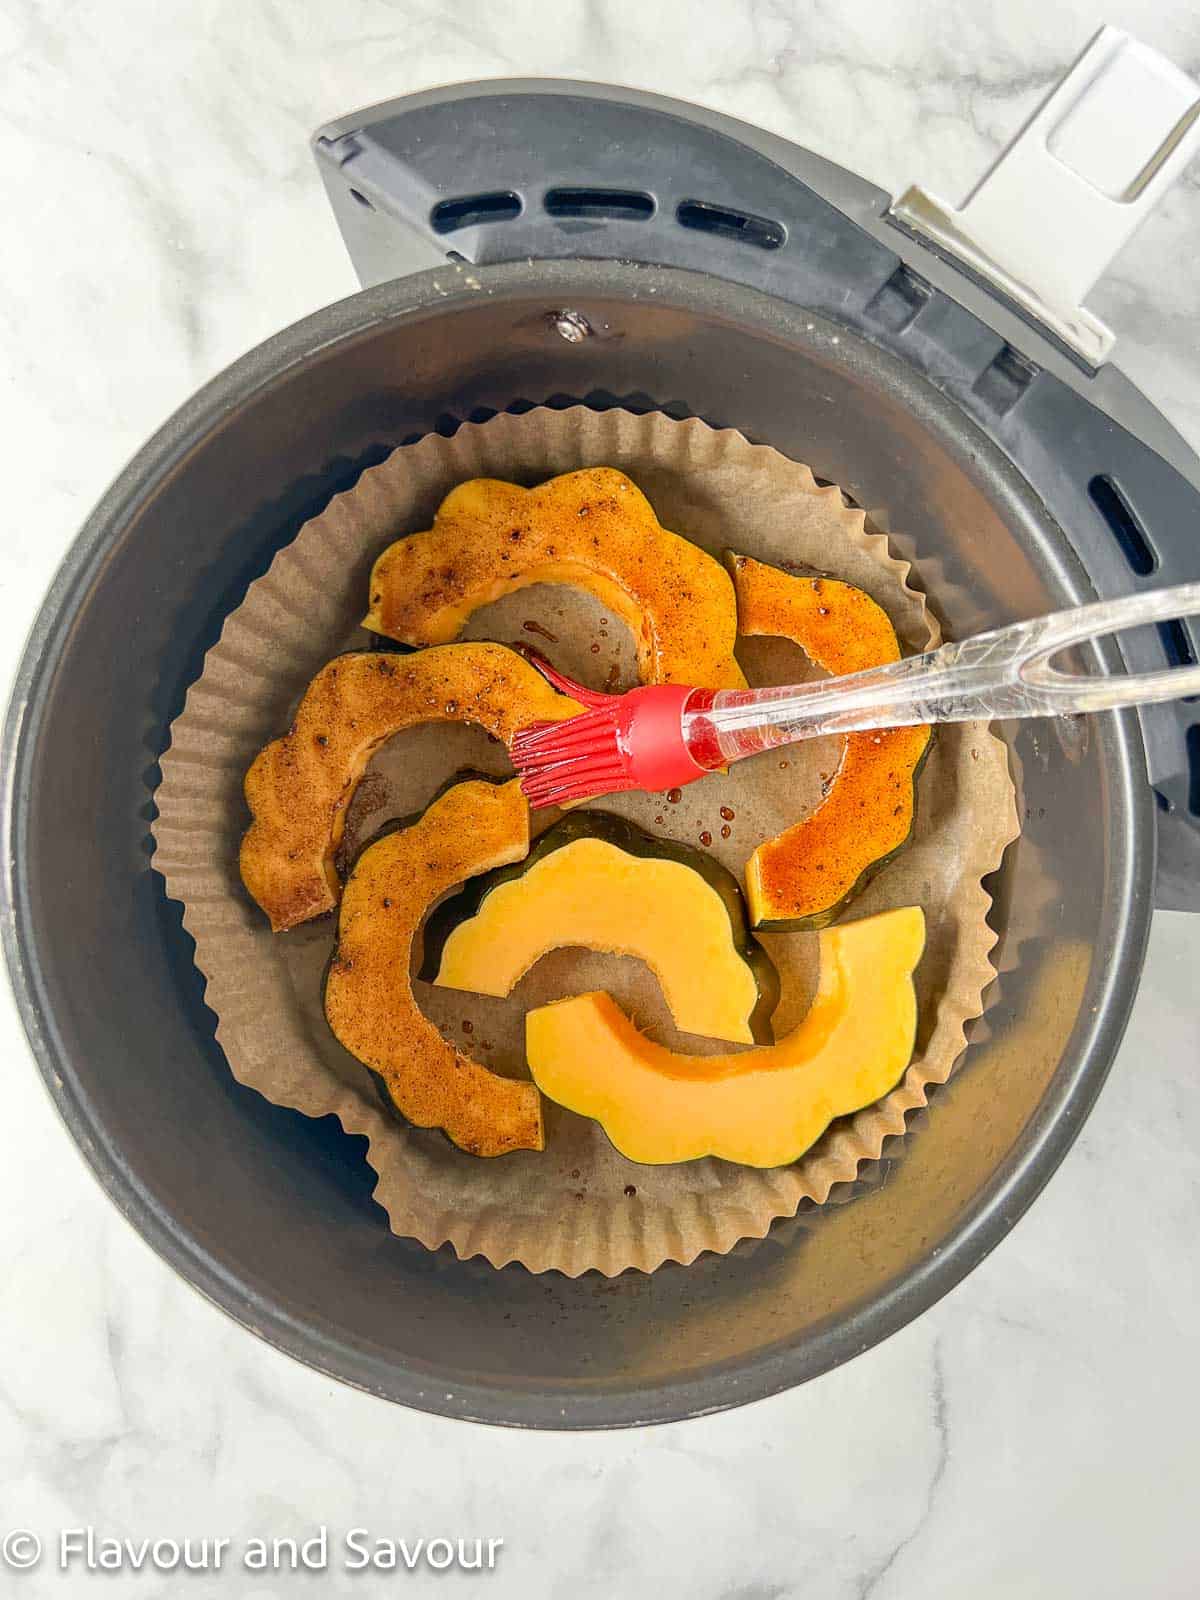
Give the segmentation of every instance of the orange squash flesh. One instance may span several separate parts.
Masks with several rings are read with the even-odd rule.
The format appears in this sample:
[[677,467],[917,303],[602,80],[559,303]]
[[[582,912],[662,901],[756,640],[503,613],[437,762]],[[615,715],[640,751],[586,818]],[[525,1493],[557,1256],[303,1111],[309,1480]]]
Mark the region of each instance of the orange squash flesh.
[[[842,759],[823,802],[808,816],[757,848],[746,865],[746,890],[754,928],[820,928],[833,920],[853,895],[909,838],[915,813],[915,778],[930,745],[931,728],[921,726],[848,734]],[[892,624],[881,608],[862,590],[830,578],[793,576],[743,556],[727,556],[737,595],[741,633],[785,637],[797,643],[816,664],[836,676],[899,660],[900,650]]]
[[[643,834],[621,818],[579,811],[542,836],[521,867],[490,874],[481,902],[444,935],[431,976],[439,986],[506,997],[525,973],[549,950],[572,946],[641,958],[656,976],[677,1027],[687,1032],[740,1044],[771,1037],[768,1018],[778,995],[778,978],[765,953],[746,932],[742,898],[732,875],[699,852],[692,853]],[[444,903],[425,934],[426,967],[437,919],[456,905],[454,900]],[[474,883],[459,898],[471,902]]]
[[324,1007],[329,1026],[345,1048],[380,1078],[390,1100],[407,1120],[421,1127],[437,1127],[466,1152],[490,1158],[517,1149],[541,1150],[544,1143],[539,1092],[533,1084],[501,1077],[458,1051],[418,1009],[410,980],[411,948],[425,912],[442,893],[471,876],[523,858],[529,847],[529,812],[517,780],[501,785],[475,780],[457,784],[436,800],[414,824],[383,836],[359,855],[346,884],[339,914],[338,941],[325,978]]
[[797,1160],[835,1119],[875,1102],[897,1085],[911,1058],[918,1018],[912,975],[924,946],[924,917],[920,907],[907,907],[822,931],[818,990],[806,1017],[792,1033],[776,1044],[738,1053],[701,1057],[679,1055],[643,1036],[606,993],[589,993],[533,1010],[526,1017],[526,1052],[533,1078],[545,1095],[571,1110],[597,1120],[620,1153],[641,1164],[664,1164],[713,1156],[755,1167],[771,1167]]
[[553,690],[537,670],[516,652],[498,643],[466,643],[408,655],[385,652],[350,653],[330,661],[309,684],[289,733],[263,748],[245,776],[245,794],[253,820],[240,845],[240,871],[247,890],[269,917],[274,931],[284,930],[333,909],[341,894],[333,859],[344,828],[346,810],[373,751],[396,732],[417,724],[438,721],[476,723],[507,744],[519,728],[535,720],[558,720],[580,713],[577,703]]
[[454,640],[473,612],[506,593],[536,583],[562,583],[588,590],[628,624],[637,642],[640,677],[646,683],[680,682],[706,687],[746,687],[735,659],[736,609],[731,583],[721,564],[689,541],[661,527],[647,499],[627,476],[613,468],[595,467],[561,475],[531,490],[498,480],[476,479],[458,486],[442,501],[431,528],[396,541],[377,559],[371,578],[366,628],[417,647]]

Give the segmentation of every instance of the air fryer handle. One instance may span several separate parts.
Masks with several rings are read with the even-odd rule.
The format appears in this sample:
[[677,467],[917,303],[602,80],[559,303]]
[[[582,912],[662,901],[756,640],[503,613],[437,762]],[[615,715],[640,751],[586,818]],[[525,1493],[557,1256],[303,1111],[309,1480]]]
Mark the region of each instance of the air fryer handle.
[[1046,329],[1089,367],[1099,367],[1111,354],[1115,336],[1082,302],[1116,255],[1200,149],[1200,85],[1164,56],[1116,28],[1103,26],[958,209],[913,185],[891,208],[891,219],[983,281],[1023,316]]

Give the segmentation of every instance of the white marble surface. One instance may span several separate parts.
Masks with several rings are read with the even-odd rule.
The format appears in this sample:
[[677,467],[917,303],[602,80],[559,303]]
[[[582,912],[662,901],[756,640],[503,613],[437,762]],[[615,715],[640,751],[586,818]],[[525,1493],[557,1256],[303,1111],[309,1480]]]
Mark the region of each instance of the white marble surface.
[[[485,1580],[401,1576],[411,1590],[593,1596],[658,1594],[827,1600],[1190,1597],[1200,1593],[1200,1554],[1195,1550],[1200,1089],[1196,976],[1200,922],[1160,914],[1132,1029],[1097,1111],[1048,1191],[1000,1249],[941,1305],[884,1346],[810,1387],[736,1413],[657,1430],[602,1436],[523,1436],[411,1414],[334,1385],[258,1344],[177,1280],[104,1201],[44,1097],[6,995],[0,1022],[5,1091],[0,1132],[0,1528],[92,1525],[118,1535],[305,1533],[316,1527],[503,1536],[498,1570]],[[274,0],[6,0],[0,15],[0,424],[8,499],[0,526],[0,671],[8,673],[43,586],[92,501],[148,432],[203,379],[276,328],[355,287],[304,141],[328,117],[406,90],[473,76],[552,73],[622,81],[710,103],[781,131],[893,189],[915,177],[955,199],[1102,19],[1084,0],[897,6],[878,0],[751,0],[703,5],[627,0],[345,0],[335,7]],[[1127,252],[1091,303],[1120,330],[1122,363],[1200,446],[1200,173],[1193,171]],[[45,1563],[1,1592],[191,1594],[384,1593],[399,1577],[64,1576]],[[1191,0],[1114,4],[1107,14],[1200,75],[1200,16]]]

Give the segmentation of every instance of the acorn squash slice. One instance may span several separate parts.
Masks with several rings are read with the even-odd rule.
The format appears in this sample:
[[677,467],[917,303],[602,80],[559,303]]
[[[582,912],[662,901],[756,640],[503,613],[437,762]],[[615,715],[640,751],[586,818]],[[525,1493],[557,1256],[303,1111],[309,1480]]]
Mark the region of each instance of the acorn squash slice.
[[480,642],[456,645],[409,655],[386,652],[353,652],[331,660],[309,684],[289,733],[264,747],[245,776],[245,794],[253,820],[241,844],[240,867],[244,885],[279,932],[333,909],[341,895],[333,856],[342,836],[347,808],[373,751],[394,733],[417,724],[438,721],[472,722],[507,743],[519,728],[535,720],[557,720],[579,713],[577,702],[557,693],[520,654],[500,644]]
[[[931,728],[919,726],[850,734],[845,738],[843,756],[824,800],[812,813],[756,849],[745,866],[746,892],[755,929],[818,929],[832,922],[870,878],[907,842],[915,817],[915,781],[930,746]],[[745,556],[727,555],[737,595],[741,634],[782,636],[799,644],[814,663],[837,676],[896,661],[901,656],[894,629],[885,612],[864,591],[830,578],[793,576]]]
[[522,858],[529,846],[529,813],[517,779],[501,785],[474,779],[448,789],[412,824],[385,834],[359,854],[346,883],[339,913],[337,943],[326,974],[323,1006],[331,1029],[342,1045],[380,1079],[391,1103],[411,1124],[442,1129],[463,1151],[493,1157],[518,1149],[542,1150],[544,1144],[539,1093],[533,1084],[501,1077],[458,1051],[418,1009],[410,982],[411,945],[432,901],[467,877]]
[[733,654],[737,623],[732,585],[720,563],[689,541],[661,527],[646,497],[627,476],[611,467],[594,467],[558,476],[531,490],[499,480],[475,479],[458,486],[441,502],[431,528],[397,540],[378,557],[371,578],[366,628],[416,647],[453,641],[474,611],[510,591],[538,583],[568,584],[591,592],[629,625],[636,639],[640,677],[644,683],[678,682],[713,688],[746,686]]
[[677,1054],[642,1035],[608,995],[594,992],[535,1009],[526,1016],[526,1052],[533,1079],[545,1095],[569,1109],[597,1120],[619,1152],[639,1164],[665,1164],[713,1156],[755,1167],[773,1167],[797,1160],[835,1119],[877,1101],[899,1082],[912,1055],[918,1014],[912,975],[924,948],[924,917],[920,907],[907,907],[821,931],[819,982],[810,1010],[795,1030],[773,1046],[729,1054],[698,1058]]
[[581,811],[564,818],[537,839],[528,857],[518,866],[507,866],[474,881],[437,909],[426,928],[423,977],[444,987],[503,997],[545,953],[568,945],[641,958],[656,976],[676,1026],[686,1032],[737,1043],[770,1041],[770,1017],[779,999],[778,974],[766,953],[748,931],[744,903],[736,878],[706,853],[648,835],[623,818],[606,812]]

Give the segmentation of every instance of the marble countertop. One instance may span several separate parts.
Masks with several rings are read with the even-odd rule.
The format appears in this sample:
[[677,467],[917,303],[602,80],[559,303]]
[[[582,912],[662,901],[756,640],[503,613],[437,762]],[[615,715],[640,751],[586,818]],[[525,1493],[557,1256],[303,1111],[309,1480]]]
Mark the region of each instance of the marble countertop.
[[[1200,1026],[1195,995],[1200,919],[1159,913],[1131,1029],[1097,1110],[1046,1192],[1003,1245],[944,1302],[882,1346],[811,1386],[736,1412],[654,1430],[587,1436],[520,1435],[410,1413],[338,1386],[255,1341],[177,1279],[105,1201],[46,1099],[6,993],[0,1011],[5,1093],[0,1146],[0,1532],[87,1526],[119,1536],[309,1534],[318,1526],[503,1537],[496,1570],[470,1584],[498,1595],[650,1595],[831,1600],[1186,1597],[1200,1593],[1200,1557],[1195,1548],[1200,1107]],[[147,0],[11,0],[0,12],[0,412],[9,498],[0,532],[0,675],[9,674],[42,591],[83,517],[122,462],[191,390],[268,333],[356,287],[305,143],[315,125],[377,99],[461,78],[543,74],[612,80],[697,100],[775,129],[895,191],[912,179],[957,199],[1102,20],[1083,0],[970,9],[947,0],[900,8],[874,0],[735,0],[707,5],[627,0],[352,0],[336,7],[239,0],[166,6]],[[1089,301],[1119,331],[1119,361],[1200,448],[1200,171],[1192,169]],[[1191,0],[1142,0],[1107,13],[1200,77],[1200,16]],[[103,1593],[277,1596],[305,1579],[231,1572],[175,1578],[145,1571],[107,1579]],[[394,1581],[432,1592],[443,1578],[329,1571],[309,1593],[382,1593]],[[89,1592],[86,1572],[58,1573],[49,1559],[2,1590],[31,1596]]]

